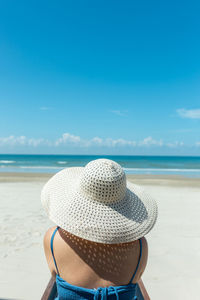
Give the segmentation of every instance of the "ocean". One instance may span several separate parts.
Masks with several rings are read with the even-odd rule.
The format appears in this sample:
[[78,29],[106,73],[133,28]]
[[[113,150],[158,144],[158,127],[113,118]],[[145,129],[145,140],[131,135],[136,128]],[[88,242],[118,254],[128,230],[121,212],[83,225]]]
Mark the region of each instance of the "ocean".
[[200,177],[200,157],[178,156],[113,156],[85,155],[28,155],[0,154],[0,172],[38,172],[55,173],[59,171],[64,168],[78,166],[85,166],[89,161],[100,158],[106,158],[114,160],[120,164],[124,169],[127,174],[168,174],[181,175],[189,177]]

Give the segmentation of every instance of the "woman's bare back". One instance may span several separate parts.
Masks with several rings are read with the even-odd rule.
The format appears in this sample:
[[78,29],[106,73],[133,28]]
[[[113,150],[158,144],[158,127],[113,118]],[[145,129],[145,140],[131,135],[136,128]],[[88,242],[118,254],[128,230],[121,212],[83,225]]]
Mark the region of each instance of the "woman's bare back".
[[[124,285],[128,284],[137,266],[140,252],[140,246],[139,241],[129,242],[131,243],[115,244],[102,244],[88,241],[73,235],[59,228],[59,229],[54,238],[53,247],[58,269],[61,277],[70,284],[87,288],[93,288]],[[50,243],[51,237],[56,227],[52,227],[46,233],[44,239],[44,246],[46,258],[51,272],[54,276],[56,273],[56,268],[51,254]],[[148,253],[146,238],[142,238],[142,255],[139,267],[135,276],[133,283],[137,282],[140,278],[146,266]]]

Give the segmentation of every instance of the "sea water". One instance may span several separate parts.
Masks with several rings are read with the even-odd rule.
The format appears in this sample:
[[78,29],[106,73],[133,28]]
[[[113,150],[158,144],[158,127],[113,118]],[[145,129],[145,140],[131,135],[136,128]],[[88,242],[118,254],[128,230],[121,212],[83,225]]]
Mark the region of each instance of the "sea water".
[[0,172],[25,172],[54,173],[64,168],[78,166],[85,166],[89,161],[100,158],[106,158],[111,159],[119,163],[124,169],[127,174],[167,174],[182,175],[192,177],[200,177],[200,157],[180,156],[113,156],[85,155],[28,155],[0,154]]

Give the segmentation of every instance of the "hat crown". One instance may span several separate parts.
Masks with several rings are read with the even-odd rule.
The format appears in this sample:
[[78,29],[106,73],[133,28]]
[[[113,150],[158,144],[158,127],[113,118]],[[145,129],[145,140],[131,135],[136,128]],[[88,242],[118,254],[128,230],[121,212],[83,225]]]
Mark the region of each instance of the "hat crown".
[[88,196],[94,200],[110,203],[111,202],[115,202],[121,200],[125,197],[126,191],[126,177],[124,172],[121,166],[115,162],[111,160],[107,159],[98,159],[90,162],[86,165],[81,176],[80,181],[80,192]]

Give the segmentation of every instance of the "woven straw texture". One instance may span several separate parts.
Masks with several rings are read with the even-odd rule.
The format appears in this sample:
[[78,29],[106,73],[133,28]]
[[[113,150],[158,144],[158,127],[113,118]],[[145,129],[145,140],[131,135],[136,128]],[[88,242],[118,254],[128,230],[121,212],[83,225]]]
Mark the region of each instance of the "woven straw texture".
[[84,239],[96,242],[109,244],[130,242],[138,239],[145,235],[151,230],[155,223],[157,218],[157,203],[142,189],[136,185],[126,181],[126,177],[124,172],[120,165],[111,160],[105,159],[100,159],[89,162],[85,167],[68,168],[59,172],[50,179],[45,185],[41,194],[41,198],[43,206],[49,218],[57,225],[71,233]]

